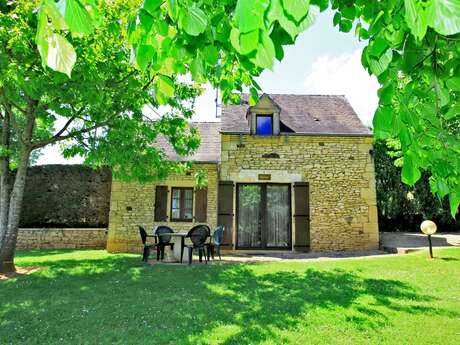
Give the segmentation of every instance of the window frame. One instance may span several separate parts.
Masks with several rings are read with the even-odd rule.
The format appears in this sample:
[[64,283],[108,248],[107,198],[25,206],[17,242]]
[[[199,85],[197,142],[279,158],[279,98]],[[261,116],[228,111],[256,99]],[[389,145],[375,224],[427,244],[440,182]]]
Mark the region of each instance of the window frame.
[[[273,113],[267,114],[257,114],[256,112],[255,117],[256,115],[255,124],[255,134],[258,135],[263,136],[267,136],[274,135],[274,115]],[[258,118],[260,117],[267,117],[271,119],[271,133],[269,134],[260,134],[258,131]]]
[[[170,213],[170,220],[176,222],[193,222],[194,218],[193,208],[194,204],[194,187],[171,187]],[[191,210],[190,208],[191,214],[191,218],[189,219],[185,218],[185,210],[186,212],[185,203],[185,191],[191,191]],[[173,208],[174,193],[175,189],[179,191],[179,208]],[[173,218],[173,210],[179,209],[179,218]]]

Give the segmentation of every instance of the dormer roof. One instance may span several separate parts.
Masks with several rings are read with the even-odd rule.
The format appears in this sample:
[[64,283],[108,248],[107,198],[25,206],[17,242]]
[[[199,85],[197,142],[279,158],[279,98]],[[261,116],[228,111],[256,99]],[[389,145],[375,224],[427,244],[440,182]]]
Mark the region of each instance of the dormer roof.
[[[280,120],[281,134],[283,134],[283,127],[292,130],[293,134],[316,135],[340,135],[363,136],[372,136],[371,131],[362,123],[345,97],[341,95],[304,95],[282,94],[261,95],[260,100],[265,99],[265,101],[269,100],[280,109],[279,116]],[[227,105],[223,107],[221,133],[237,133],[250,134],[250,128],[247,116],[255,106],[251,108],[248,103],[249,94],[242,94],[241,103],[237,105]]]

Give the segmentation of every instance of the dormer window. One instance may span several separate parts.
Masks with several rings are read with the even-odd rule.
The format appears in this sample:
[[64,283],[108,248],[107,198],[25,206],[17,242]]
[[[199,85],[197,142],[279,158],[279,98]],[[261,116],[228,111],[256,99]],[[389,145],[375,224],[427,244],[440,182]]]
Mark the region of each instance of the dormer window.
[[255,135],[266,136],[276,136],[280,134],[280,108],[268,95],[264,94],[259,98],[259,102],[253,106],[249,107],[246,115],[251,134]]
[[256,134],[259,135],[273,135],[273,116],[272,114],[268,115],[261,115],[257,114],[256,117]]

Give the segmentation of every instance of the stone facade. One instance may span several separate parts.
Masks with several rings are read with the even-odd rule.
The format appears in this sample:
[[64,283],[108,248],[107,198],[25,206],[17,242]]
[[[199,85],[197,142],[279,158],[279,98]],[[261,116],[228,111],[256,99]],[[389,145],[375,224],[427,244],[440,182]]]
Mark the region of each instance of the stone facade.
[[[373,138],[366,136],[326,136],[298,135],[264,136],[221,134],[221,154],[220,179],[238,183],[263,182],[258,180],[259,174],[270,174],[272,183],[310,182],[310,250],[315,251],[340,250],[365,250],[378,248],[378,229],[376,199],[374,165],[371,154]],[[295,245],[295,222],[292,220],[293,240]],[[236,204],[235,195],[234,208]]]
[[103,228],[20,228],[18,233],[17,248],[20,249],[60,249],[65,248],[88,249],[100,249],[106,247],[107,233],[107,229]]
[[[170,226],[177,231],[187,231],[193,226],[199,224],[194,222],[154,222],[155,189],[156,185],[168,186],[168,190],[167,213],[170,214],[171,198],[171,187],[195,187],[195,180],[194,173],[198,170],[205,170],[208,182],[207,201],[207,215],[206,223],[211,227],[217,226],[217,194],[218,172],[217,164],[212,164],[196,163],[194,169],[187,174],[176,174],[169,176],[167,180],[156,183],[149,183],[143,184],[135,182],[129,182],[113,181],[111,195],[111,206],[109,218],[109,229],[107,245],[108,252],[140,252],[141,248],[141,243],[139,235],[138,225],[144,226],[150,233],[156,225],[166,225]],[[195,214],[196,203],[193,201],[194,213]]]

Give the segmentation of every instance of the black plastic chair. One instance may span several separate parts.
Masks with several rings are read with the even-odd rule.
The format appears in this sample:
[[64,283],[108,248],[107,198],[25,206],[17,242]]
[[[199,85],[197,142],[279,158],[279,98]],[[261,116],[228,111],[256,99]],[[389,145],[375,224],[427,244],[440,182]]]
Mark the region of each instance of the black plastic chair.
[[156,243],[157,253],[157,261],[160,260],[160,254],[161,256],[161,260],[165,259],[164,258],[164,251],[166,246],[169,246],[173,251],[174,249],[174,243],[171,243],[171,236],[165,235],[166,234],[175,233],[172,229],[167,226],[158,226],[155,230],[155,242],[158,238],[158,242]]
[[192,262],[193,249],[198,249],[199,257],[199,261],[202,262],[202,257],[204,256],[207,265],[206,241],[209,236],[210,230],[207,225],[197,225],[192,228],[188,233],[186,237],[190,239],[192,243],[190,244],[185,244],[182,248],[182,252],[183,252],[184,247],[188,248],[189,262],[190,265]]
[[214,255],[216,252],[219,257],[219,260],[221,260],[221,256],[220,249],[222,242],[225,229],[225,227],[223,226],[218,226],[214,231],[212,235],[209,243],[207,244],[209,249],[208,250],[208,261],[210,257],[211,254],[213,260],[214,259]]
[[143,252],[142,261],[147,262],[150,255],[150,250],[152,247],[156,247],[156,243],[152,244],[148,244],[147,241],[148,237],[155,237],[151,235],[147,235],[147,233],[144,227],[140,226],[138,226],[141,239],[143,246]]

